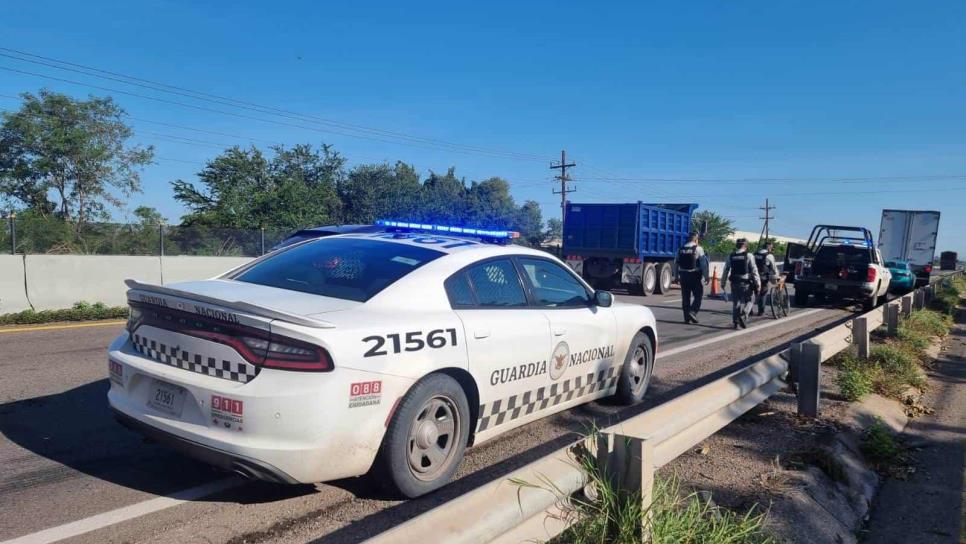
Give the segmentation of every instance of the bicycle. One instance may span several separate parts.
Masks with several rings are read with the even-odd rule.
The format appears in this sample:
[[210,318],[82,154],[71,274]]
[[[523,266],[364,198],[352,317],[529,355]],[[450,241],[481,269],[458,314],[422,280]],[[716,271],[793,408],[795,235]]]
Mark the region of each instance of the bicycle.
[[787,316],[790,311],[790,298],[788,289],[785,280],[786,276],[782,274],[778,278],[775,284],[769,283],[764,295],[770,307],[772,315],[776,320]]

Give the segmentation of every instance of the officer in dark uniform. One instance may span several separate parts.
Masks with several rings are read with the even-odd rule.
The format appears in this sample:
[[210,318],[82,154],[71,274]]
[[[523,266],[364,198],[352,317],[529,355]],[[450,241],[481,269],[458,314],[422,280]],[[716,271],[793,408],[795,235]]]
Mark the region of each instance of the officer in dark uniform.
[[675,260],[678,278],[682,293],[682,307],[685,323],[699,323],[697,315],[700,310],[704,290],[703,285],[709,282],[709,265],[707,257],[703,249],[699,244],[699,236],[698,232],[691,232],[687,243],[680,248]]
[[777,284],[779,273],[773,252],[773,242],[766,240],[758,251],[754,254],[756,266],[761,280],[761,286],[756,297],[757,300],[758,316],[764,315],[765,294],[769,286],[773,286]]
[[740,237],[736,242],[736,250],[729,257],[724,266],[723,277],[730,281],[733,309],[732,315],[734,327],[747,328],[746,320],[750,313],[752,305],[752,293],[760,288],[760,279],[754,257],[747,251],[748,243],[746,239]]

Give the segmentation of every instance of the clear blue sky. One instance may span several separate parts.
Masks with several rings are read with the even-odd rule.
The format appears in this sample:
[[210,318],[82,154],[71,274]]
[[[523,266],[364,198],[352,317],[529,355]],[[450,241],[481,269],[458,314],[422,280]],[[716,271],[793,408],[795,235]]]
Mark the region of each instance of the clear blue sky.
[[[516,199],[537,199],[547,217],[560,213],[547,165],[564,147],[577,163],[575,201],[694,201],[734,218],[739,229],[759,230],[758,207],[767,196],[776,207],[773,232],[804,237],[816,222],[860,224],[877,231],[881,208],[936,209],[943,213],[939,249],[966,250],[966,2],[718,2],[601,4],[549,2],[455,3],[235,2],[215,7],[199,2],[31,2],[6,10],[0,22],[1,46],[194,89],[359,125],[472,146],[538,156],[546,160],[519,160],[382,142],[237,118],[114,94],[134,118],[138,141],[155,144],[160,160],[143,174],[145,192],[130,203],[153,205],[175,221],[183,211],[171,197],[169,181],[189,178],[225,144],[328,142],[355,163],[402,159],[425,171],[452,167],[471,180],[497,175],[510,179]],[[113,93],[0,70],[0,95],[46,87],[76,95]],[[158,96],[162,94],[0,57],[1,66]],[[150,124],[141,118],[227,133],[228,137]],[[699,182],[648,181],[655,178],[704,180]],[[14,107],[17,101],[0,96],[3,109]],[[213,143],[178,142],[159,134]],[[767,178],[771,181],[740,182],[747,178]]]

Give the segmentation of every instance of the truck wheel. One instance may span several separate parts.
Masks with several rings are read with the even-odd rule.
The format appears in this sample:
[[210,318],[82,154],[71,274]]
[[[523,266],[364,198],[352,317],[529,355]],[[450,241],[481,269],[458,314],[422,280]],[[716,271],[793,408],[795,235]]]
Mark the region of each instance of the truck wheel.
[[470,421],[468,403],[462,387],[450,376],[443,374],[431,374],[415,384],[400,402],[387,430],[376,463],[375,471],[379,482],[391,493],[409,498],[417,497],[432,491],[448,483],[461,462],[468,438]]
[[622,404],[631,405],[641,401],[647,391],[653,368],[653,351],[650,339],[646,334],[639,332],[633,337],[619,375],[617,389],[615,397]]
[[803,307],[807,305],[808,299],[808,292],[800,289],[796,288],[794,295],[794,302],[797,307]]
[[642,272],[642,278],[643,296],[649,296],[654,292],[657,282],[657,273],[653,263],[645,263]]
[[657,265],[657,281],[655,289],[655,292],[659,294],[665,294],[670,292],[672,277],[670,264],[665,262]]

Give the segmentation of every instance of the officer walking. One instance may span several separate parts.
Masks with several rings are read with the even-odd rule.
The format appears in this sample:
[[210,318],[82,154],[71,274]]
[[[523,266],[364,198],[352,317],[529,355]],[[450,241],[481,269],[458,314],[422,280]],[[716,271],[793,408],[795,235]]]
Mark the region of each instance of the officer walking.
[[725,263],[722,277],[730,280],[733,306],[732,314],[734,327],[747,328],[746,320],[750,313],[752,304],[751,297],[753,291],[758,289],[761,283],[754,257],[747,251],[748,243],[746,239],[740,237],[736,242],[736,249]]
[[758,292],[757,299],[758,316],[762,316],[764,313],[765,295],[769,286],[773,286],[777,284],[779,273],[776,261],[773,252],[773,242],[769,240],[765,240],[761,248],[754,255],[757,270],[761,279],[761,287]]
[[682,307],[685,323],[699,323],[697,316],[700,310],[704,290],[703,285],[709,282],[709,265],[707,257],[703,249],[699,244],[699,236],[698,232],[691,232],[688,241],[679,250],[675,260],[679,282],[681,286],[682,296]]

